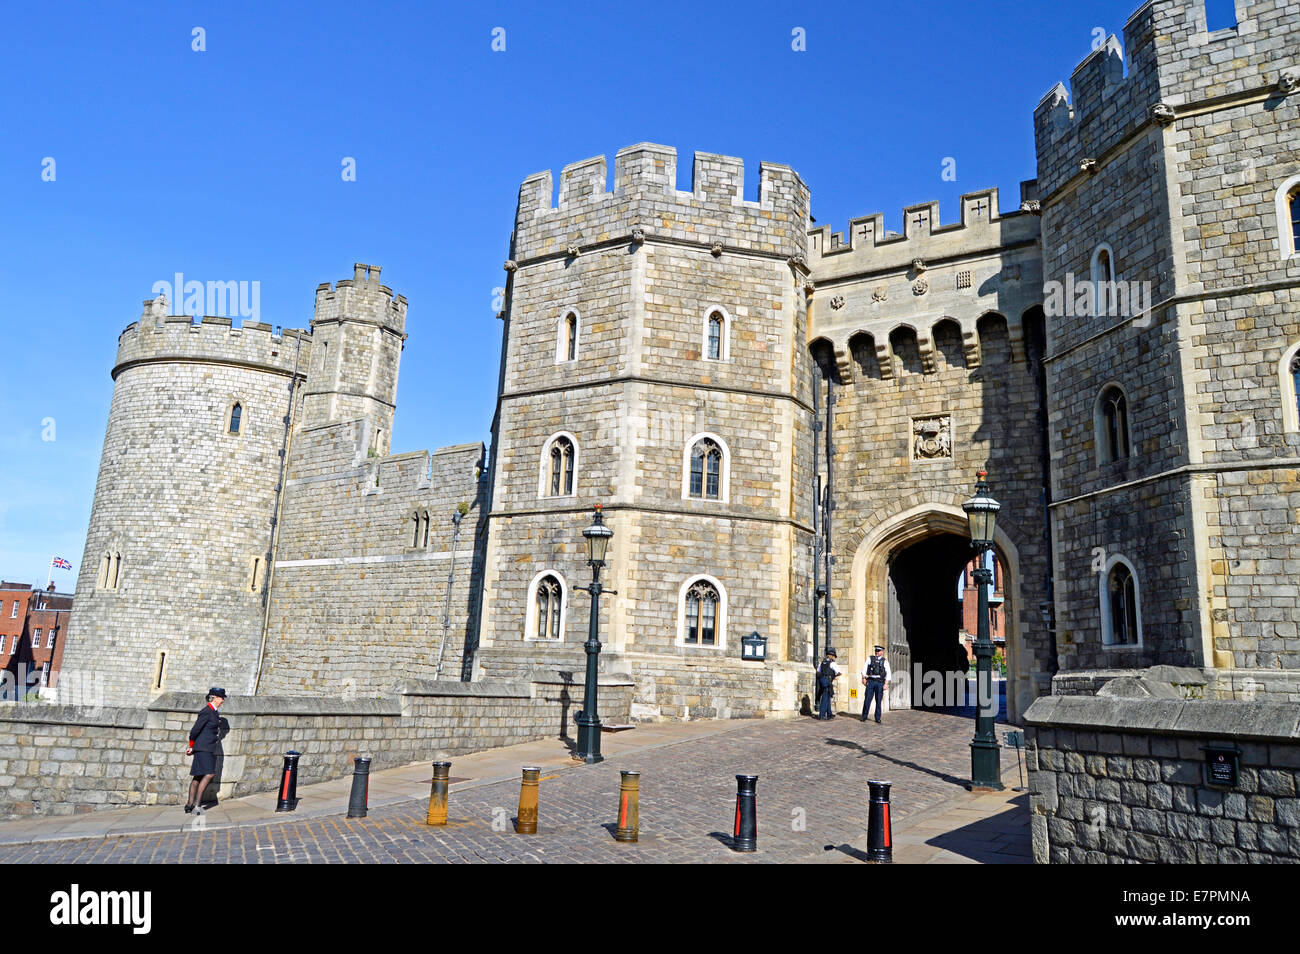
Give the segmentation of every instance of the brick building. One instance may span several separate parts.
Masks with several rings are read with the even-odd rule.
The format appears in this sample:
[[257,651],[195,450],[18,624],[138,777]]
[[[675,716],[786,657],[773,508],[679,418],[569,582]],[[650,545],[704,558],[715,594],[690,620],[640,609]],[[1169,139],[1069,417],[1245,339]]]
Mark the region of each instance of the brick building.
[[0,586],[0,598],[3,602],[3,618],[0,622],[0,668],[16,674],[19,666],[26,666],[26,673],[39,673],[39,683],[42,688],[56,688],[58,675],[61,670],[73,602],[72,594],[57,593],[53,587],[42,589],[26,584],[3,582]]

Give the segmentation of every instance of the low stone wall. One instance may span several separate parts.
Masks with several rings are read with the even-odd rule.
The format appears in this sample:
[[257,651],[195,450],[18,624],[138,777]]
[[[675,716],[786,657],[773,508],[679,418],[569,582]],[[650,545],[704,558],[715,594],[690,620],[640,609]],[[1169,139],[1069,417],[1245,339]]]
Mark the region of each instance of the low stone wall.
[[[1026,714],[1033,851],[1037,863],[1153,862],[1215,864],[1213,863],[1300,862],[1300,710],[1289,704],[1173,698],[1172,690],[1163,697],[1055,696],[1037,699]],[[1239,781],[1233,790],[1207,784],[1204,746],[1231,744],[1239,750]]]
[[1140,679],[1148,683],[1169,684],[1181,698],[1236,700],[1248,702],[1300,703],[1300,670],[1218,669],[1204,669],[1158,665],[1139,670],[1128,669],[1084,670],[1058,673],[1052,680],[1052,696],[1097,695],[1117,679]]
[[[355,756],[370,755],[374,770],[548,738],[577,738],[574,718],[582,703],[583,687],[566,673],[541,673],[529,681],[410,682],[394,695],[346,700],[336,697],[231,697],[220,712],[229,722],[219,783],[222,798],[275,789],[286,750],[300,751],[299,785],[350,775]],[[205,699],[200,693],[167,693],[140,708],[98,708],[33,704],[0,705],[0,818],[72,814],[110,808],[183,802],[191,761],[184,754],[189,730]],[[601,675],[600,712],[602,723],[628,723],[634,686],[626,675]]]

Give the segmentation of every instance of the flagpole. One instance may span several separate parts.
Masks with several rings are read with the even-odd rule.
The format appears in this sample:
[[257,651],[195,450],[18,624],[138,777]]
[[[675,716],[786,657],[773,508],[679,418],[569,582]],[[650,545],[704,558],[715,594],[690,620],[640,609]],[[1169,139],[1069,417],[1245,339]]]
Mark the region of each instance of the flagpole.
[[52,570],[53,572],[55,556],[52,556],[50,562],[47,574],[47,585],[46,589],[53,585]]

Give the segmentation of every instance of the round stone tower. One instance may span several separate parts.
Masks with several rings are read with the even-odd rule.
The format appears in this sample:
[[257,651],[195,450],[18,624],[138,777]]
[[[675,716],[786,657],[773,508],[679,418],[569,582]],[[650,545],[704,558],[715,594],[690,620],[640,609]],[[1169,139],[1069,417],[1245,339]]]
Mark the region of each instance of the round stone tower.
[[202,690],[220,684],[233,693],[247,692],[257,661],[263,629],[267,574],[291,413],[309,364],[310,332],[289,330],[277,335],[269,325],[249,322],[236,329],[228,318],[170,316],[163,296],[144,302],[144,315],[121,334],[113,373],[114,391],[62,671],[80,680],[95,679],[109,705],[137,704],[164,690]]

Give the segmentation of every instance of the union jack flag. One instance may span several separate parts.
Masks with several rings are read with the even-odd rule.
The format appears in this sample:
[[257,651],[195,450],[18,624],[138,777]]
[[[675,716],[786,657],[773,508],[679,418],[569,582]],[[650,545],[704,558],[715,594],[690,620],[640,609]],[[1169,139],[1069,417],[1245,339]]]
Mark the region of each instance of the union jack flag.
[[70,570],[71,566],[70,562],[62,558],[55,558],[52,564],[55,568]]

